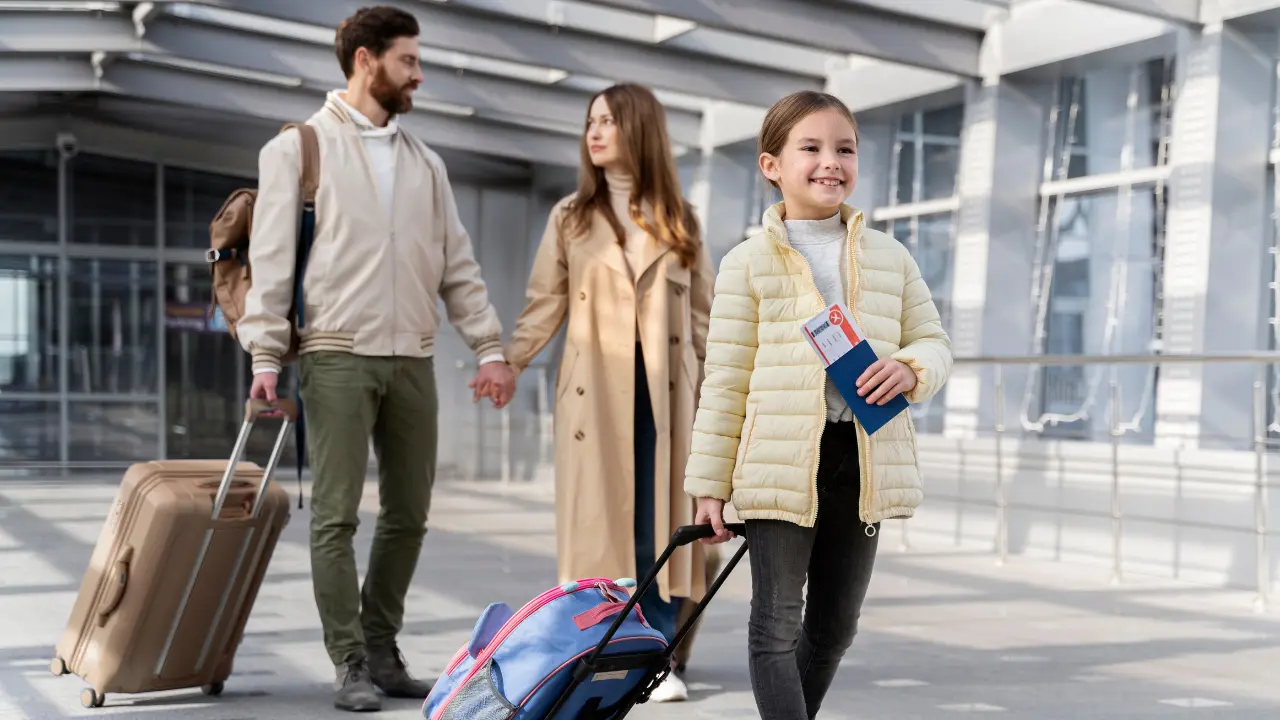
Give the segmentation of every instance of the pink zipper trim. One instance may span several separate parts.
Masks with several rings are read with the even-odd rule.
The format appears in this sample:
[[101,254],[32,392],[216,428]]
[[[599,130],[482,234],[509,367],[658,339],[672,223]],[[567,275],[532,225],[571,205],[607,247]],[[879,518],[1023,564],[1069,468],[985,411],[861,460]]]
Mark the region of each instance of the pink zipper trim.
[[[468,684],[478,671],[502,643],[521,622],[535,612],[548,604],[569,594],[594,587],[598,583],[604,583],[611,588],[621,589],[612,580],[605,578],[591,578],[577,581],[577,588],[567,592],[560,586],[548,590],[527,603],[520,611],[507,621],[476,659],[471,669],[455,686],[433,715],[431,720],[440,720],[444,711],[460,690]],[[465,647],[450,668],[446,669],[445,674],[456,668],[466,654]]]

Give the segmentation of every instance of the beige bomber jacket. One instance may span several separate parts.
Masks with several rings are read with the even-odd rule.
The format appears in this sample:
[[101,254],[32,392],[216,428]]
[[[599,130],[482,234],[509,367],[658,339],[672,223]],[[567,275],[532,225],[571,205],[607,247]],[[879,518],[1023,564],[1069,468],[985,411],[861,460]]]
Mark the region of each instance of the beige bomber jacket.
[[[905,397],[914,404],[933,396],[949,378],[953,362],[950,341],[915,260],[902,244],[885,233],[865,228],[863,213],[845,204],[840,215],[847,228],[848,298],[821,298],[805,259],[787,241],[782,202],[766,211],[763,231],[739,244],[724,257],[716,281],[708,335],[703,382],[685,481],[688,495],[731,501],[741,519],[774,519],[812,527],[819,511],[816,484],[821,436],[826,423],[825,370],[801,331],[801,325],[838,299],[844,300],[877,356],[895,358],[913,369],[918,383]],[[924,494],[918,462],[915,425],[906,411],[870,436],[857,424],[858,451],[861,480],[859,519],[869,525],[888,519],[912,517]]]
[[[448,317],[477,357],[501,351],[501,322],[490,301],[468,234],[460,219],[444,163],[439,156],[401,126],[397,134],[393,209],[390,221],[356,124],[331,92],[323,107],[306,122],[316,128],[320,152],[320,180],[316,198],[316,230],[303,282],[304,326],[300,333],[300,353],[328,350],[371,356],[429,357],[433,354],[435,335],[441,322],[437,301],[443,298]],[[254,273],[237,334],[242,345],[252,355],[254,370],[278,369],[289,340],[301,195],[299,185],[301,154],[299,133],[289,130],[268,141],[259,155],[259,191],[254,209],[249,256]]]

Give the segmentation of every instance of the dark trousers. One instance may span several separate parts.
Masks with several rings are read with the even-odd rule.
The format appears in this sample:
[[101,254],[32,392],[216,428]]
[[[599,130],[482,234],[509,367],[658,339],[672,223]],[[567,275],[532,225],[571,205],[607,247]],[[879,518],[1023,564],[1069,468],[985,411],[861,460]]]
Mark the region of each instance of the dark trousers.
[[[847,648],[853,643],[861,607],[870,583],[878,542],[878,526],[868,536],[867,526],[858,519],[860,478],[855,425],[851,423],[827,423],[821,441],[821,457],[818,474],[819,513],[815,528],[805,528],[787,521],[747,520],[753,590],[748,634],[749,670],[757,707],[763,720],[808,720],[815,718]],[[802,595],[807,578],[807,598]]]
[[[634,426],[635,510],[634,514],[637,586],[654,566],[660,548],[665,549],[669,538],[662,537],[660,546],[654,530],[656,428],[641,346],[637,342],[635,353],[635,407]],[[680,605],[677,597],[665,602],[660,596],[658,584],[654,583],[638,602],[645,617],[651,626],[663,633],[669,642],[673,640],[677,629],[676,620]]]

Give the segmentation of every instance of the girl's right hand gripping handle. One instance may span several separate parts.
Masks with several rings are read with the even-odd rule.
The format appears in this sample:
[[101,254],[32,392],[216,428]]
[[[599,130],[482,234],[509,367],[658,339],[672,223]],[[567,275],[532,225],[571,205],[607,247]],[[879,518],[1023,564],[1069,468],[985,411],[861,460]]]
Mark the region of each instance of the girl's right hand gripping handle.
[[[671,540],[671,546],[678,547],[689,544],[697,540],[710,538],[715,535],[713,526],[709,524],[683,526],[677,529]],[[744,523],[725,523],[724,528],[738,537],[746,537],[746,528]]]

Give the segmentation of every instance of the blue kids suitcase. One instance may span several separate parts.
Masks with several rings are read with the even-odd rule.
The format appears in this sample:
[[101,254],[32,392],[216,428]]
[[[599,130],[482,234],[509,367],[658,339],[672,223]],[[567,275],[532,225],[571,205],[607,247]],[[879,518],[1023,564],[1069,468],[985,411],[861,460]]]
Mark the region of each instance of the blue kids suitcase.
[[[456,653],[423,705],[426,720],[621,720],[637,705],[645,702],[670,671],[673,654],[747,550],[745,541],[722,571],[671,642],[647,623],[636,601],[656,581],[657,573],[677,548],[713,534],[710,524],[680,527],[660,558],[633,594],[627,591],[634,581],[590,578],[567,583],[542,593],[516,612],[504,603],[492,603],[477,620],[470,641]],[[740,537],[746,537],[744,524],[730,524],[725,527]]]

